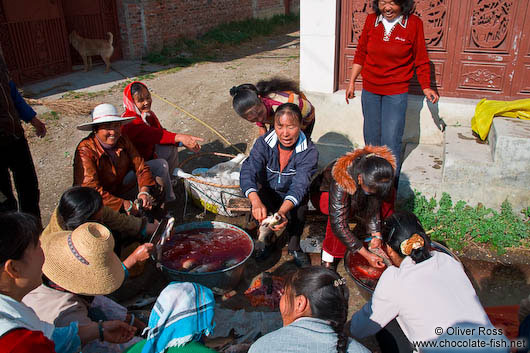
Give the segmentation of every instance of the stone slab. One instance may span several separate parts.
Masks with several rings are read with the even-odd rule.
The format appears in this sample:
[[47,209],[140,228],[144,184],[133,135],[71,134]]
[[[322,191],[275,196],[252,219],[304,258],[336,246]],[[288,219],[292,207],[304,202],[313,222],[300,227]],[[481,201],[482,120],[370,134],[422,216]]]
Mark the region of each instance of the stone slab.
[[408,143],[405,148],[404,160],[402,166],[398,189],[398,198],[405,199],[413,196],[414,190],[419,191],[428,198],[432,197],[439,198],[441,195],[443,146],[441,145],[416,144]]
[[511,118],[495,117],[493,121],[492,127],[490,131],[488,139],[491,146],[492,157],[495,162],[502,164],[515,162],[516,163],[525,162],[527,170],[530,170],[530,141],[530,121]]
[[493,162],[490,151],[489,145],[484,143],[478,143],[472,133],[471,129],[467,127],[459,127],[451,126],[446,128],[444,139],[444,149],[443,182],[453,182],[464,183],[474,180],[486,180],[490,179],[493,173]]

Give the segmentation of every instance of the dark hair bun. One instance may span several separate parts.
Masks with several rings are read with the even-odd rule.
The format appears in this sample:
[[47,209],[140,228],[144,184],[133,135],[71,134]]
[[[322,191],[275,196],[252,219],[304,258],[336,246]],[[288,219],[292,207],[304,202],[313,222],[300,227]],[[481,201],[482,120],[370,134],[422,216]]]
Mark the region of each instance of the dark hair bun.
[[239,90],[238,91],[238,87],[234,86],[229,90],[230,95],[233,97],[237,94]]

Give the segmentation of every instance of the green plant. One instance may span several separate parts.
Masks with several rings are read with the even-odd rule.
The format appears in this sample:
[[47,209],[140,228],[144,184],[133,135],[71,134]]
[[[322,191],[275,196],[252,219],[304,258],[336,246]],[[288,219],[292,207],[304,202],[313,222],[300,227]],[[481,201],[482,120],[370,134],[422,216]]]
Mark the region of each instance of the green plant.
[[459,251],[471,242],[484,244],[500,253],[504,252],[506,248],[515,247],[530,247],[530,207],[522,210],[523,218],[514,213],[511,205],[508,201],[504,201],[499,212],[479,204],[475,207],[471,207],[461,200],[453,204],[450,194],[444,193],[438,203],[434,198],[428,199],[419,192],[415,192],[415,196],[406,203],[404,208],[415,213],[426,230],[430,230],[432,239],[446,242],[448,246]]
[[52,110],[41,114],[41,116],[45,121],[51,122],[59,120],[59,114],[55,111]]
[[211,29],[203,35],[194,40],[181,38],[172,45],[164,47],[160,51],[149,53],[144,59],[151,63],[162,65],[171,65],[179,67],[186,67],[196,63],[216,59],[212,52],[222,49],[227,46],[238,45],[257,37],[271,35],[277,30],[287,25],[292,25],[299,22],[299,15],[288,14],[290,15],[277,15],[268,19],[251,19],[240,21],[235,21],[219,25]]

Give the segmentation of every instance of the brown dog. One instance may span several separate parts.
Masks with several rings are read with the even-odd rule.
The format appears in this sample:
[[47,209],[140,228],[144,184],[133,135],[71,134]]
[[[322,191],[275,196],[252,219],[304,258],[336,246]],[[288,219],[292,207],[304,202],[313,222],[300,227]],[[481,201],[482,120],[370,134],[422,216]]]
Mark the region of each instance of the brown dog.
[[109,72],[110,68],[110,59],[114,51],[113,42],[113,35],[111,32],[107,32],[109,38],[108,40],[100,39],[90,39],[81,37],[75,30],[69,34],[69,41],[82,57],[84,64],[84,70],[85,72],[91,69],[92,63],[91,57],[95,55],[100,55],[106,65],[106,69],[105,72]]

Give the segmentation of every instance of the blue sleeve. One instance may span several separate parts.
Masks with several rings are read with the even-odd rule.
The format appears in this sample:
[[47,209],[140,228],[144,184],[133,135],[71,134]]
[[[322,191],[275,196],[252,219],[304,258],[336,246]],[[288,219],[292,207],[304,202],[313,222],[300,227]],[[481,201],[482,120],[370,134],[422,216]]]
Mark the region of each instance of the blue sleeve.
[[78,332],[78,322],[72,322],[69,326],[65,327],[56,327],[52,335],[52,340],[55,345],[55,351],[58,353],[75,353],[79,351],[81,347],[81,343],[80,338]]
[[11,81],[9,82],[10,88],[11,97],[15,105],[15,107],[19,114],[20,118],[24,121],[28,123],[36,116],[36,112],[28,105],[24,99],[20,94],[14,82]]
[[124,265],[122,261],[122,268],[123,268],[125,273],[124,278],[124,282],[129,276],[129,272],[125,265]]
[[257,192],[258,190],[259,175],[265,171],[267,160],[266,152],[267,146],[263,139],[264,138],[259,138],[254,145],[247,159],[243,162],[240,173],[240,188],[247,198],[251,192]]
[[318,152],[315,146],[311,145],[303,154],[297,162],[296,167],[296,174],[293,179],[286,195],[284,199],[292,202],[296,207],[306,195],[309,189],[313,175],[316,173],[318,161]]

